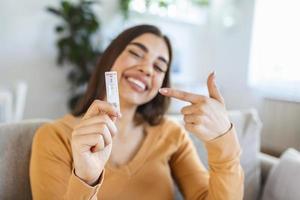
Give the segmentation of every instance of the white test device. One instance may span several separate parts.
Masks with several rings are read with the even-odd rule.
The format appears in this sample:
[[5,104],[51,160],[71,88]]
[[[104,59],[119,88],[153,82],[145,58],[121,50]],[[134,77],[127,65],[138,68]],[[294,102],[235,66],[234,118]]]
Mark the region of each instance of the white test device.
[[105,78],[106,88],[106,92],[107,102],[108,102],[117,108],[120,113],[120,107],[119,96],[118,85],[117,72],[115,71],[108,71],[110,72],[105,72]]

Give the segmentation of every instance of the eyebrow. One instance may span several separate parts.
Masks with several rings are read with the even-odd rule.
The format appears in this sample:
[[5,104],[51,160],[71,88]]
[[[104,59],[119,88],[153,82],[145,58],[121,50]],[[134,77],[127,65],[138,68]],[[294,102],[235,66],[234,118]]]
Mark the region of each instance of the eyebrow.
[[[129,43],[129,45],[133,45],[138,47],[142,50],[147,53],[149,52],[149,50],[146,46],[141,43],[137,42],[133,42]],[[164,57],[160,56],[157,58],[163,62],[168,65],[169,63],[168,62]]]

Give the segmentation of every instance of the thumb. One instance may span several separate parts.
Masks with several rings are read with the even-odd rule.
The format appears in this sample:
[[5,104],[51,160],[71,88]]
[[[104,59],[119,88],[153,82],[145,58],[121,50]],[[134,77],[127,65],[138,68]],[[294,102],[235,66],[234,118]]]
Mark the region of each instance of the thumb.
[[218,101],[224,105],[225,105],[225,103],[224,99],[221,94],[216,84],[216,74],[214,70],[208,77],[207,81],[207,85],[208,89],[209,97],[214,99]]

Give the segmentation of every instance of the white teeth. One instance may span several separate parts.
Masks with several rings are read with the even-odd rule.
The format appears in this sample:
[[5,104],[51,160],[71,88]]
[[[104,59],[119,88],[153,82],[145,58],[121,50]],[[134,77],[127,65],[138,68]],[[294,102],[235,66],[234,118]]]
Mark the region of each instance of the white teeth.
[[131,77],[128,77],[128,81],[129,81],[135,84],[139,87],[143,89],[144,91],[146,89],[146,85],[142,82],[138,80]]

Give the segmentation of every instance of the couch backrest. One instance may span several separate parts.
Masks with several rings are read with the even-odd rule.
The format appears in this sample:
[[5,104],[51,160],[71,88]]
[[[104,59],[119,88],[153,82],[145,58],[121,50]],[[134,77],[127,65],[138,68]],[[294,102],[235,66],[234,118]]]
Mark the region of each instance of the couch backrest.
[[260,149],[260,143],[262,124],[259,118],[256,110],[252,109],[251,110],[237,111],[231,111],[230,116],[231,120],[235,126],[237,131],[240,144],[242,148],[241,163],[245,173],[245,185],[244,200],[252,200],[259,199],[261,187],[261,171],[259,155]]
[[[232,123],[233,123],[237,133],[241,147],[242,147],[241,164],[245,173],[245,185],[244,200],[255,200],[259,198],[260,190],[260,163],[258,155],[260,148],[260,134],[262,126],[261,122],[255,109],[249,109],[245,110],[229,111],[229,116]],[[206,167],[208,167],[207,158],[207,153],[202,142],[200,142],[193,134],[189,134],[195,145],[199,156]],[[171,115],[171,117],[180,122],[183,123],[182,119],[182,115]],[[176,199],[182,199],[182,197],[179,197],[180,195],[177,190]]]
[[24,121],[17,123],[8,123],[0,124],[0,172],[1,176],[0,183],[0,199],[32,199],[31,194],[29,179],[29,164],[31,149],[32,139],[35,132],[38,127],[50,120],[38,119],[36,120]]

